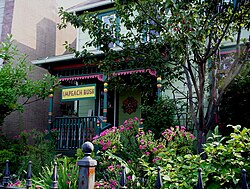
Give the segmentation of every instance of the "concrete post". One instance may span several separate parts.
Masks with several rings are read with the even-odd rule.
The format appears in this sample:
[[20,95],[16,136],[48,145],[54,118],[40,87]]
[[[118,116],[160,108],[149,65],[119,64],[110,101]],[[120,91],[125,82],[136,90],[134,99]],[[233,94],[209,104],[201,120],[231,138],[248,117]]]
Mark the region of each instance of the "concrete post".
[[90,156],[94,149],[94,147],[92,143],[90,142],[85,142],[83,145],[83,149],[85,156],[84,158],[78,161],[79,171],[79,178],[78,189],[94,189],[95,183],[95,168],[97,164],[97,161],[91,158]]

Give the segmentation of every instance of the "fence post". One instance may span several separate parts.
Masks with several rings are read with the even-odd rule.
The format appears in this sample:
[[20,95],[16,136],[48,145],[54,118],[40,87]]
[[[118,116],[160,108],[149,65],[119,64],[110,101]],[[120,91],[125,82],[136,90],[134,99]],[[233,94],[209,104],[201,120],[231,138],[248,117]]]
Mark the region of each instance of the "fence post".
[[120,181],[120,189],[124,189],[128,187],[124,186],[126,185],[126,176],[125,167],[126,166],[122,165],[122,173]]
[[246,171],[244,168],[242,171],[242,189],[248,189],[248,186],[246,178]]
[[6,161],[6,166],[3,173],[3,179],[2,183],[4,187],[4,188],[8,188],[7,187],[9,183],[10,172],[9,167],[9,160]]
[[156,184],[155,185],[156,189],[160,189],[163,185],[160,173],[160,167],[157,168],[158,172],[157,175]]
[[27,189],[31,188],[32,184],[32,178],[31,180],[32,175],[32,171],[31,170],[32,166],[32,162],[30,161],[29,160],[27,174],[26,183],[26,187]]
[[53,189],[57,189],[58,188],[58,184],[57,177],[58,179],[57,170],[57,164],[58,163],[54,162],[54,166],[52,176],[52,183],[50,188]]
[[90,142],[85,142],[83,145],[83,149],[85,156],[84,158],[78,161],[79,171],[79,178],[78,189],[94,189],[95,183],[95,168],[97,164],[97,161],[91,158],[90,156],[94,149],[94,147],[92,143]]
[[201,175],[202,170],[200,167],[198,170],[198,178],[197,189],[204,189],[202,178],[202,173]]

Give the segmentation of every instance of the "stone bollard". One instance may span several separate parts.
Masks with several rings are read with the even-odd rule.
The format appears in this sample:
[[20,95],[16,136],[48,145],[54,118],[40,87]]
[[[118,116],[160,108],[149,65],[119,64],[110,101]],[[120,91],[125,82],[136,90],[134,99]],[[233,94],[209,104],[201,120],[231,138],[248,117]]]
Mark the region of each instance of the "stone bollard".
[[95,168],[97,164],[97,161],[91,158],[90,156],[94,149],[94,147],[92,143],[90,142],[85,142],[83,145],[83,149],[85,156],[84,158],[78,161],[79,171],[79,178],[78,189],[94,189],[95,183]]

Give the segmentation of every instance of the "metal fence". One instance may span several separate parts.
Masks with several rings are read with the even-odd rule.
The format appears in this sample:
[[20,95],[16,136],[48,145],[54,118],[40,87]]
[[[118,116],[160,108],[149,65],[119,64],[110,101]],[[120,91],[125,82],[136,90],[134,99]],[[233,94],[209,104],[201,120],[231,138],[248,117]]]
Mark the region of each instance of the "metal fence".
[[90,116],[88,117],[56,117],[50,129],[52,132],[54,129],[57,134],[56,141],[56,149],[59,150],[70,150],[80,148],[84,142],[85,141],[92,141],[92,138],[97,134],[99,134],[102,122],[97,116]]
[[[84,158],[78,161],[79,170],[78,177],[78,189],[94,189],[95,187],[95,168],[97,164],[97,161],[91,158],[90,156],[94,149],[93,144],[90,142],[85,142],[83,146],[83,150],[85,155]],[[6,161],[6,166],[3,175],[2,185],[0,185],[0,189],[6,188],[9,189],[22,189],[24,188],[11,187],[9,184],[10,176],[9,165],[9,161]],[[49,188],[54,189],[60,188],[58,186],[57,164],[55,163],[54,163],[53,172],[51,176],[52,180],[51,187]],[[26,182],[25,187],[26,189],[30,189],[32,186],[32,162],[29,162],[27,172]],[[119,189],[123,189],[127,188],[126,185],[126,177],[125,166],[122,166],[122,172],[120,181],[119,185]],[[161,176],[160,171],[160,167],[158,167],[158,171],[155,186],[152,186],[152,188],[157,189],[162,189],[163,185]],[[197,184],[194,188],[199,189],[204,189],[204,187],[202,179],[201,169],[198,169]],[[242,169],[242,184],[241,189],[248,189],[248,186],[246,176],[246,170]]]

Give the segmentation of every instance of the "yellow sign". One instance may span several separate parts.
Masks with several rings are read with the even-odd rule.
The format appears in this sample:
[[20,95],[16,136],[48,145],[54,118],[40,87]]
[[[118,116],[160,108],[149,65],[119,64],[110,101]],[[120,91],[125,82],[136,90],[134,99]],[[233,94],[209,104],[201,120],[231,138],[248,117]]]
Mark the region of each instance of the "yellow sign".
[[62,101],[71,101],[83,99],[88,98],[95,98],[96,94],[95,85],[84,85],[86,86],[82,86],[62,88]]

